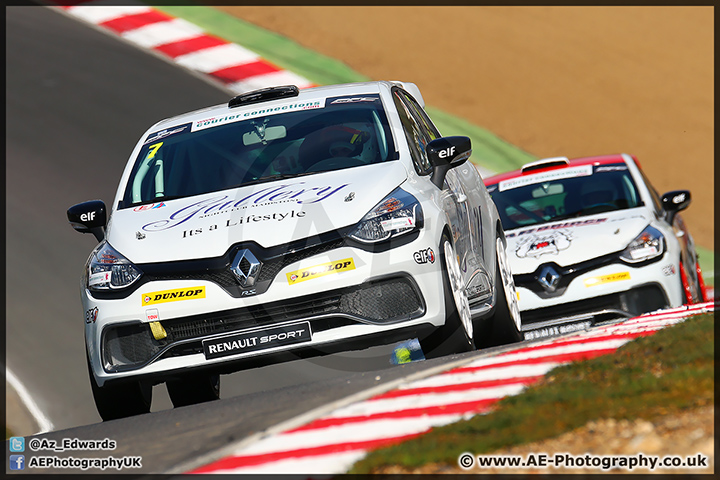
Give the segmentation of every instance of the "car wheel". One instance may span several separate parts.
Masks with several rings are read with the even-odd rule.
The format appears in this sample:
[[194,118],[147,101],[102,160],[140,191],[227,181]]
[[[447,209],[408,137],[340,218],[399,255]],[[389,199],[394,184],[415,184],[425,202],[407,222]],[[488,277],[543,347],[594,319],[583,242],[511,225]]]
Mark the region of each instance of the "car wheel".
[[167,391],[174,407],[179,407],[211,401],[219,399],[220,393],[220,378],[219,374],[190,374],[179,379],[166,382]]
[[137,381],[131,381],[114,385],[98,386],[88,360],[87,363],[92,392],[98,413],[104,421],[132,416],[150,412],[150,408],[152,399],[152,385]]
[[496,266],[495,285],[497,298],[492,317],[484,323],[484,327],[475,341],[481,348],[502,345],[522,341],[524,337],[521,331],[521,320],[516,291],[505,248],[499,235],[496,239]]
[[448,237],[444,234],[439,247],[446,318],[445,324],[430,335],[420,341],[423,352],[427,358],[434,358],[445,355],[475,350],[473,331],[473,326],[465,284],[461,274],[460,268],[454,248]]

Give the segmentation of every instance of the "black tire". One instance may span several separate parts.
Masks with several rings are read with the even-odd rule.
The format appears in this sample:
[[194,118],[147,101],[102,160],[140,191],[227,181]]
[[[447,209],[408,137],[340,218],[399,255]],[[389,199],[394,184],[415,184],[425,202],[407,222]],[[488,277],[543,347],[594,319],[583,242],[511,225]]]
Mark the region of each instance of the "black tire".
[[87,363],[90,382],[93,396],[97,410],[103,421],[106,421],[138,415],[150,412],[152,397],[152,385],[137,381],[132,381],[100,387],[96,382],[88,359]]
[[220,378],[219,374],[206,374],[197,373],[186,375],[177,380],[167,381],[166,385],[169,396],[175,408],[190,405],[216,400],[220,399]]
[[424,356],[428,358],[435,358],[447,355],[476,350],[473,336],[468,337],[465,329],[462,325],[458,311],[451,289],[445,256],[444,245],[446,241],[451,243],[447,235],[443,235],[439,247],[439,258],[442,274],[443,293],[445,308],[445,324],[420,341]]
[[479,348],[486,348],[520,342],[524,339],[524,336],[517,326],[513,318],[508,305],[508,301],[503,284],[503,279],[500,264],[496,253],[496,273],[495,277],[496,301],[493,315],[484,321],[482,328],[477,329],[476,342]]

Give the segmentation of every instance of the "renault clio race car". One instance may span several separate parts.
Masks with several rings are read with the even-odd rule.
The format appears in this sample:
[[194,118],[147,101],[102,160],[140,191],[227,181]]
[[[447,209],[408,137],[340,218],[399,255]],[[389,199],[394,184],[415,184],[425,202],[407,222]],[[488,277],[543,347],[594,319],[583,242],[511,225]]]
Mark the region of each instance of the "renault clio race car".
[[216,399],[219,395],[219,374],[269,363],[418,337],[425,353],[443,354],[522,340],[517,298],[505,253],[506,243],[498,213],[475,167],[467,162],[472,148],[468,137],[442,137],[424,110],[422,95],[413,83],[373,82],[298,90],[295,86],[274,87],[239,95],[225,104],[160,121],[143,135],[132,152],[109,213],[101,200],[83,202],[68,209],[68,220],[77,231],[94,234],[99,242],[87,261],[81,287],[88,363],[95,402],[103,420],[149,412],[152,385],[164,382],[175,407]]
[[548,158],[525,165],[519,170],[486,178],[484,182],[497,206],[508,242],[508,255],[518,292],[523,328],[527,330],[574,322],[593,323],[611,318],[629,317],[664,308],[705,301],[705,288],[692,237],[678,212],[687,208],[692,200],[688,190],[671,191],[660,196],[651,184],[634,155],[620,154],[569,160],[565,157]]

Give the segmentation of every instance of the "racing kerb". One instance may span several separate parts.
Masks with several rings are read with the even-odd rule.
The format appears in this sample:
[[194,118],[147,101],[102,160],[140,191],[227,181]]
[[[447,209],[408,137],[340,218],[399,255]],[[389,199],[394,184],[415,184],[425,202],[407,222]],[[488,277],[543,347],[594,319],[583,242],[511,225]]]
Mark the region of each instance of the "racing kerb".
[[[498,354],[470,361],[460,366],[446,365],[441,368],[450,370],[417,380],[383,385],[384,392],[369,391],[364,393],[366,400],[346,399],[326,408],[324,412],[310,412],[301,419],[294,419],[208,456],[179,467],[171,473],[299,473],[343,473],[370,450],[417,436],[432,428],[485,412],[495,402],[504,396],[516,394],[557,365],[609,353],[634,337],[652,334],[665,326],[680,322],[691,315],[713,311],[712,302],[637,317],[618,324],[555,339],[508,349]],[[294,84],[304,89],[315,85],[308,79],[274,65],[248,49],[206,33],[198,26],[142,4],[98,7],[91,2],[80,2],[73,6],[58,7],[64,12],[114,34],[139,47],[152,51],[160,57],[188,69],[233,92],[240,93],[273,85]],[[535,158],[528,154],[516,153],[513,168]],[[483,176],[493,172],[479,167]],[[492,144],[490,148],[503,149],[504,145]],[[439,112],[430,112],[435,120]],[[455,133],[467,134],[455,128]]]
[[213,454],[188,463],[169,473],[279,473],[334,474],[344,473],[371,450],[401,442],[425,433],[430,429],[487,412],[494,403],[506,396],[518,394],[527,386],[537,381],[556,366],[574,361],[588,359],[613,352],[622,345],[636,337],[652,335],[664,327],[681,322],[690,316],[714,311],[713,303],[709,302],[644,315],[613,324],[548,340],[512,346],[501,352],[475,359],[465,360],[451,369],[415,380],[402,380],[396,384],[383,385],[387,390],[360,401],[340,402],[339,406],[316,418],[305,422],[291,421],[224,449],[213,458]]

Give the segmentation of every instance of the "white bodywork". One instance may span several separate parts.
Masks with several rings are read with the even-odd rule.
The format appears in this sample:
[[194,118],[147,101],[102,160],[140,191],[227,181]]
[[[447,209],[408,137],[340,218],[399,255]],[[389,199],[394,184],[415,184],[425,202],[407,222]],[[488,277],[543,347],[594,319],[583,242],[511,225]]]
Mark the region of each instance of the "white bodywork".
[[[655,284],[660,286],[670,308],[683,305],[683,285],[681,279],[681,241],[688,241],[692,250],[692,240],[687,231],[672,226],[664,219],[664,213],[653,200],[650,188],[645,181],[638,166],[630,155],[621,154],[614,161],[625,164],[635,183],[642,204],[636,207],[514,228],[506,228],[507,251],[519,296],[519,306],[523,314],[523,329],[529,329],[526,315],[538,309],[548,308],[547,315],[553,319],[537,323],[545,326],[575,320],[591,320],[596,311],[589,311],[583,314],[562,309],[566,305],[608,295],[628,292],[641,286]],[[545,293],[539,285],[545,275],[546,282],[552,282],[555,271],[544,268],[558,266],[566,269],[585,264],[604,256],[608,258],[626,249],[648,226],[656,228],[664,236],[665,251],[658,261],[635,264],[616,259],[611,262],[598,261],[596,266],[573,278],[561,293],[541,296],[536,292]],[[591,175],[592,166],[599,163],[567,167],[535,173],[528,171],[524,174],[519,171],[486,179],[488,185],[498,184],[497,202],[503,188],[512,189],[516,185],[541,185],[540,178]],[[563,157],[538,161],[525,166],[539,168],[553,160],[568,161]],[[518,278],[527,279],[534,274],[536,279],[520,282]],[[530,282],[536,291],[527,288]],[[563,173],[574,169],[575,173]]]
[[[412,278],[421,294],[425,310],[421,317],[389,324],[364,322],[312,333],[312,341],[301,346],[314,346],[418,326],[442,326],[446,320],[440,260],[418,262],[418,254],[432,249],[437,258],[443,231],[452,236],[466,284],[492,285],[495,274],[495,247],[497,212],[475,168],[469,163],[448,171],[447,181],[454,187],[441,190],[431,183],[429,175],[419,175],[413,166],[408,145],[394,105],[389,81],[302,90],[291,102],[312,101],[343,95],[380,94],[400,158],[393,161],[332,171],[166,201],[140,207],[118,209],[134,164],[146,137],[152,132],[229,115],[240,115],[258,108],[258,104],[229,109],[226,104],[165,120],[148,129],[132,153],[112,206],[106,232],[107,243],[141,269],[144,264],[222,257],[236,243],[250,240],[267,249],[355,225],[375,206],[398,187],[419,199],[425,222],[414,241],[378,253],[345,245],[282,267],[265,293],[236,299],[213,281],[194,279],[156,280],[145,282],[125,298],[99,299],[82,284],[82,302],[86,317],[85,338],[92,370],[99,386],[112,379],[162,373],[215,364],[293,348],[279,347],[209,359],[202,353],[163,357],[127,371],[108,372],[102,357],[103,331],[110,326],[163,321],[301,298],[319,292],[361,285],[370,280],[398,273]],[[292,273],[327,264],[340,264],[352,258],[352,267],[293,284]],[[180,291],[198,292],[166,302],[148,304],[147,300],[159,292]],[[474,314],[487,314],[492,303],[471,305]],[[290,100],[275,100],[260,104],[264,107],[287,104]],[[302,324],[302,318],[284,324]],[[419,92],[412,83],[409,91]],[[228,333],[208,337],[223,337]],[[493,292],[486,292],[494,300]]]

